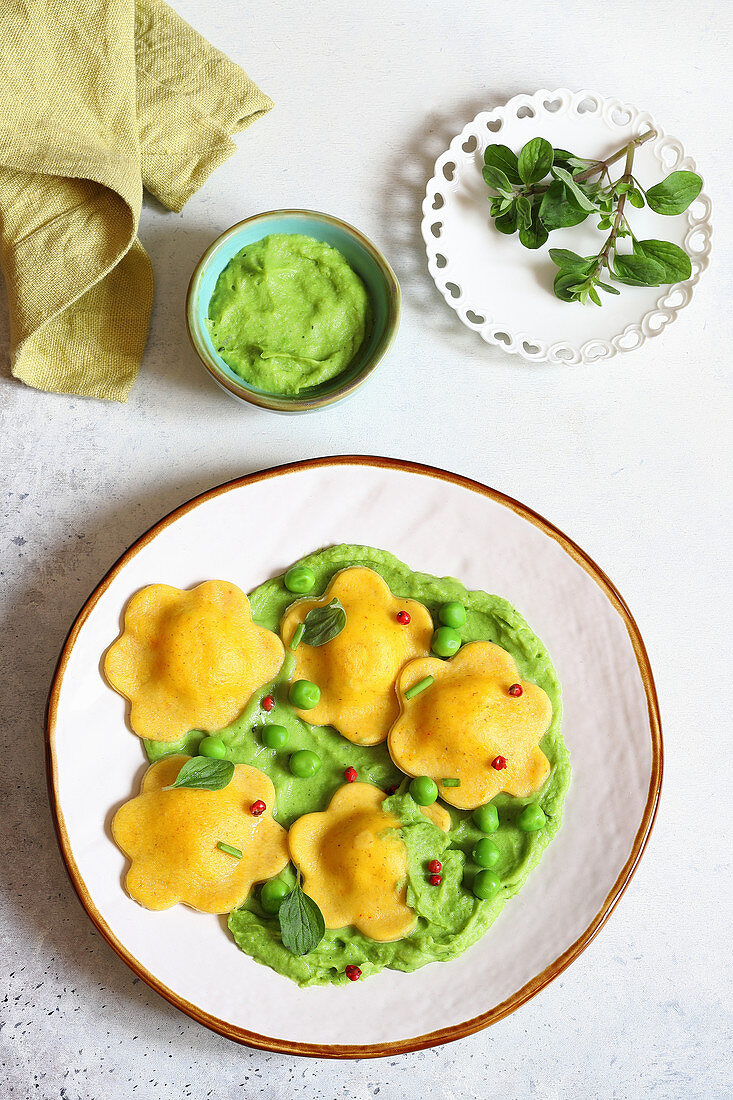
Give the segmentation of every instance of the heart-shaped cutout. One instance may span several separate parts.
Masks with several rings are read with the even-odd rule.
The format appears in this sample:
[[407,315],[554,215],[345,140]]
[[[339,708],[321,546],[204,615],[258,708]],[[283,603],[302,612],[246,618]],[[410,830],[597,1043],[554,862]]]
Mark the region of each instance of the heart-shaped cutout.
[[624,351],[629,351],[634,350],[640,346],[642,342],[641,334],[637,331],[631,331],[621,335],[616,341],[617,347]]
[[688,209],[688,214],[692,222],[701,221],[709,217],[711,210],[711,206],[707,196],[701,196],[694,201]]
[[708,235],[704,230],[698,229],[691,233],[688,237],[685,242],[688,251],[700,254],[706,251],[708,244]]
[[576,108],[578,115],[593,114],[597,113],[600,107],[598,100],[591,96],[583,98],[577,105]]
[[664,326],[672,319],[672,314],[665,311],[656,311],[646,318],[646,324],[647,328],[650,332],[655,334],[661,331]]
[[666,308],[676,310],[687,304],[689,300],[689,296],[685,294],[681,288],[674,288],[662,301],[662,305]]
[[663,163],[667,170],[671,170],[676,168],[680,162],[684,154],[682,147],[675,141],[668,139],[662,146],[660,151]]
[[628,125],[631,120],[631,113],[628,109],[617,106],[613,108],[611,115],[611,119],[613,123],[619,126],[623,126]]
[[605,344],[599,341],[591,342],[583,346],[581,350],[582,357],[585,362],[592,363],[600,361],[608,357],[610,353],[610,348]]

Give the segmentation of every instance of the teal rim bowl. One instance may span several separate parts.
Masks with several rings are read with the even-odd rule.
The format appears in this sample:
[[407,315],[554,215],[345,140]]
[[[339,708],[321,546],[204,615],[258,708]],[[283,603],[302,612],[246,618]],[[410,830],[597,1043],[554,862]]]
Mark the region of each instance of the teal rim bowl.
[[[196,265],[189,285],[186,302],[186,319],[190,340],[204,366],[215,382],[235,398],[266,409],[287,413],[314,411],[345,399],[367,380],[392,345],[398,329],[401,310],[401,293],[394,271],[376,246],[357,229],[335,217],[315,211],[293,209],[264,212],[233,225],[212,243]],[[212,342],[206,322],[209,304],[219,275],[235,254],[246,246],[274,233],[306,235],[329,244],[338,250],[365,284],[371,302],[372,322],[362,345],[345,370],[331,380],[292,396],[262,391],[249,384],[232,370],[218,354]]]

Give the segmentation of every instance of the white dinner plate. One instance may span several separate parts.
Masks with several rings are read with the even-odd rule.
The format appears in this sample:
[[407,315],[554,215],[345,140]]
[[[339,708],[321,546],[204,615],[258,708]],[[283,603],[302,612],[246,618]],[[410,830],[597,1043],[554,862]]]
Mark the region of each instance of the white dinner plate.
[[[413,1050],[469,1035],[515,1010],[567,967],[602,926],[629,881],[647,841],[656,810],[662,774],[662,741],[655,690],[643,642],[625,603],[599,568],[563,534],[518,502],[477,483],[437,469],[384,458],[338,457],[299,463],[243,477],[201,495],[165,517],[128,550],[95,589],[78,616],[61,653],[50,694],[47,725],[49,787],[61,851],[83,906],[103,936],[139,977],[191,1017],[232,1039],[278,1052],[333,1057],[381,1056]],[[186,589],[208,578],[228,579],[248,591],[307,553],[333,543],[363,543],[390,551],[416,570],[458,577],[468,586],[500,594],[518,608],[549,648],[564,690],[564,733],[574,770],[562,827],[520,894],[509,902],[487,935],[456,962],[430,964],[411,974],[386,971],[352,986],[301,988],[238,951],[223,920],[179,906],[163,912],[147,912],[122,890],[125,860],[109,834],[113,811],[136,791],[145,766],[142,745],[126,726],[124,701],[102,680],[100,658],[119,632],[123,607],[138,588],[158,581]]]

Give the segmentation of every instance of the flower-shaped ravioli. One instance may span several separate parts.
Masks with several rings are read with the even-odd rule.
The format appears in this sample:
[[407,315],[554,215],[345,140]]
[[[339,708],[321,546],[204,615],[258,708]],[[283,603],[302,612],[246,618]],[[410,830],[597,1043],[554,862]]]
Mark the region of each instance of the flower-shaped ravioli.
[[[236,765],[232,780],[225,788],[215,791],[185,788],[161,789],[173,783],[189,756],[173,755],[154,763],[143,776],[140,794],[123,805],[113,817],[112,832],[116,843],[132,862],[126,876],[126,889],[132,898],[150,910],[162,910],[181,902],[201,911],[219,914],[230,912],[245,901],[252,885],[279,874],[289,861],[287,832],[271,817],[276,795],[272,783],[266,775],[252,766]],[[241,860],[216,848],[219,841],[243,852]],[[266,803],[266,811],[256,816],[249,811],[252,804],[260,799]]]
[[[406,903],[407,885],[407,848],[398,834],[401,822],[392,814],[381,809],[386,793],[369,783],[345,784],[336,791],[326,812],[306,814],[291,826],[289,834],[291,857],[303,873],[303,889],[320,906],[327,929],[336,929],[352,926],[373,940],[384,942],[396,940],[410,933],[416,923],[416,914]],[[422,808],[426,816],[446,832],[450,826],[450,816],[445,808],[435,805]]]
[[[356,566],[337,572],[321,599],[299,599],[288,610],[282,620],[281,635],[288,644],[297,628],[311,609],[323,607],[337,597],[346,612],[346,626],[336,637],[321,646],[312,647],[301,642],[296,651],[295,677],[314,681],[320,688],[320,702],[314,709],[297,712],[310,723],[334,726],[342,735],[355,744],[371,746],[383,742],[398,713],[398,703],[394,689],[396,677],[406,662],[429,652],[433,630],[432,619],[426,607],[417,601],[395,598],[380,575],[373,570]],[[400,611],[407,612],[411,620],[404,626],[396,617]]]
[[[438,785],[442,799],[460,809],[473,809],[483,804],[502,791],[522,798],[541,788],[551,768],[539,745],[552,720],[552,705],[546,693],[535,684],[521,680],[513,657],[498,645],[483,641],[465,645],[450,662],[432,658],[413,661],[403,669],[398,681],[401,714],[389,733],[388,748],[395,764],[409,775],[430,775]],[[435,681],[410,699],[405,699],[405,692],[430,675]],[[443,787],[442,778],[459,779],[459,785]],[[491,765],[499,756],[504,758],[507,766],[497,769]],[[516,683],[522,687],[521,695],[509,694],[509,688]]]
[[109,684],[130,700],[130,726],[140,737],[176,742],[192,728],[208,731],[222,728],[238,717],[254,690],[271,680],[281,668],[284,653],[280,639],[270,631],[253,623],[247,596],[234,584],[212,579],[188,591],[160,584],[148,586],[134,595],[126,607],[123,632],[106,653],[104,668]]

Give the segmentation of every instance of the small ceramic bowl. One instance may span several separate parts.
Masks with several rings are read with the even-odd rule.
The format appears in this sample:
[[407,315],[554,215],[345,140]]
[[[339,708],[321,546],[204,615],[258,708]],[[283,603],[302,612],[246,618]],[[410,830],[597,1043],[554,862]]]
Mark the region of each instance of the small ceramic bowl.
[[[308,210],[279,210],[259,214],[233,225],[212,243],[194,269],[187,293],[186,316],[189,335],[194,348],[214,381],[236,399],[278,412],[304,412],[313,411],[342,400],[362,385],[375,369],[392,344],[398,328],[401,309],[401,292],[392,268],[374,244],[352,226],[330,215]],[[250,385],[233,371],[218,354],[212,342],[206,322],[209,304],[219,275],[234,255],[246,246],[274,233],[307,235],[335,247],[364,282],[372,306],[372,323],[361,347],[347,368],[333,379],[293,396],[264,392]]]

